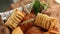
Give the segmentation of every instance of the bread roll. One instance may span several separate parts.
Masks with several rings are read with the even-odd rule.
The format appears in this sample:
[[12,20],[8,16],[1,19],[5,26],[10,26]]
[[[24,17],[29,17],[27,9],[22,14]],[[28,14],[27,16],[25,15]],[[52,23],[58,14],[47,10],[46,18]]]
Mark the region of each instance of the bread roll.
[[15,28],[12,32],[12,34],[23,34],[23,32],[20,27]]

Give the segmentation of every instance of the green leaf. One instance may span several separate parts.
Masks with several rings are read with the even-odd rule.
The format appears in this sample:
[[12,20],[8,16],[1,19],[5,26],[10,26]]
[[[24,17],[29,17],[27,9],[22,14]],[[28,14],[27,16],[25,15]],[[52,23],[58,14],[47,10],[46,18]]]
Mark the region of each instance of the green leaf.
[[35,0],[35,2],[33,6],[33,8],[35,12],[34,11],[35,16],[39,11],[41,14],[40,7],[40,2],[37,0]]
[[34,13],[36,16],[37,13],[41,13],[42,12],[41,8],[42,6],[43,10],[46,10],[48,7],[48,5],[39,1],[40,0],[35,0],[33,5],[32,9],[34,9]]
[[48,7],[48,5],[42,2],[40,2],[40,4],[44,9],[45,11]]

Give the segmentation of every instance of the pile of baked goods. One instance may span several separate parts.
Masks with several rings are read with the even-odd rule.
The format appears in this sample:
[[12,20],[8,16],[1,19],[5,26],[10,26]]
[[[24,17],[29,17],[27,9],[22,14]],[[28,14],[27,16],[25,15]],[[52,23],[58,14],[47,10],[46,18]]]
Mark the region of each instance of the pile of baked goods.
[[9,27],[11,31],[11,33],[9,34],[44,34],[45,32],[49,33],[50,31],[51,30],[55,28],[57,21],[55,18],[51,17],[50,17],[47,15],[41,13],[37,13],[37,15],[32,14],[34,13],[27,14],[23,11],[17,9],[15,10],[14,11],[8,19],[5,24],[5,26]]
[[[42,11],[47,9],[47,5],[43,3],[41,3],[41,2],[39,3],[39,1],[38,0],[35,0],[32,2],[34,4],[31,6],[31,10],[30,11],[26,7],[22,7],[24,8],[23,10],[18,10],[18,9],[13,10],[13,12],[7,20],[3,25],[5,27],[5,30],[4,30],[4,28],[3,29],[2,28],[0,30],[1,31],[0,34],[1,32],[4,31],[5,34],[5,30],[7,30],[7,32],[6,33],[8,33],[8,34],[60,34],[60,32],[58,31],[58,29],[56,28],[57,22],[56,18],[53,17],[51,17],[47,15],[42,13]],[[26,9],[25,11],[24,9]],[[3,30],[1,31],[1,30]],[[2,34],[3,34],[3,33]]]

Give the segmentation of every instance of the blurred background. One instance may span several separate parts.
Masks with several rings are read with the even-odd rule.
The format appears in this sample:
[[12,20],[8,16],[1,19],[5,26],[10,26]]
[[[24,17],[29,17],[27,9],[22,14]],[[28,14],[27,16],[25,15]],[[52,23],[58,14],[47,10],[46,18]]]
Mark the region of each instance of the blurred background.
[[[15,8],[17,8],[21,6],[21,4],[20,3],[24,1],[25,4],[27,4],[31,2],[31,0],[0,0],[0,12],[3,12],[11,10]],[[56,5],[55,1],[53,0],[47,0],[49,1],[45,0],[41,0],[39,1],[44,1],[46,4],[46,1],[49,5],[49,7]]]
[[26,0],[0,0],[0,12],[10,11],[9,10],[19,7],[20,5],[21,7],[20,2],[25,1]]
[[6,9],[11,5],[9,4],[13,3],[13,0],[0,0],[0,12],[2,12],[6,11]]

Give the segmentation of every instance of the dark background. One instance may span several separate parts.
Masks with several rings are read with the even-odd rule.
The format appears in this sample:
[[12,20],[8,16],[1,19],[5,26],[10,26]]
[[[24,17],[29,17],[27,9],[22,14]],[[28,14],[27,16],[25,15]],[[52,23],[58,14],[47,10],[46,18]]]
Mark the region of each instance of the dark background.
[[4,12],[10,5],[13,1],[14,0],[0,0],[0,12]]

